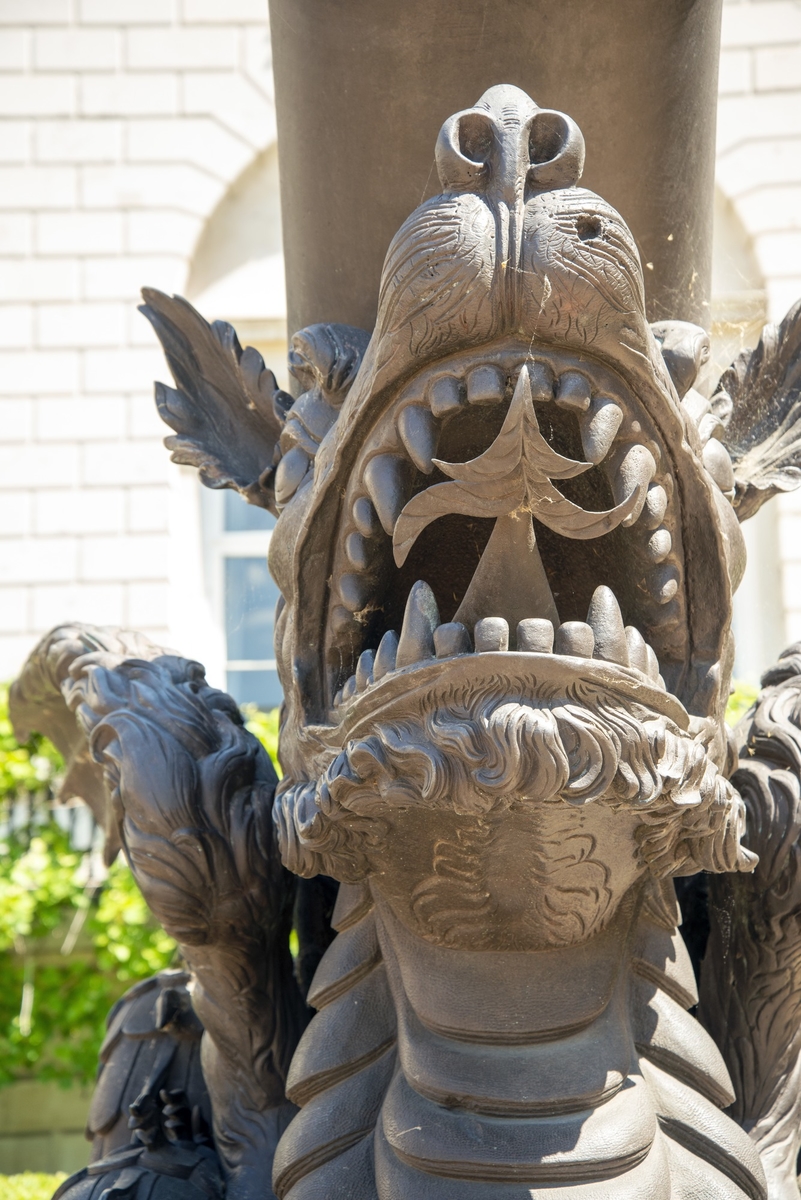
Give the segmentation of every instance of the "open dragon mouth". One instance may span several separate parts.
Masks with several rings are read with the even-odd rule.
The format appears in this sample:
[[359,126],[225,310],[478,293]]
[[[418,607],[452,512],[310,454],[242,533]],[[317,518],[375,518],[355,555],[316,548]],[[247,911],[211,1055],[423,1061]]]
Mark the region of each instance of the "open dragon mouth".
[[333,556],[325,645],[331,720],[339,722],[353,699],[395,671],[440,658],[509,650],[599,659],[639,673],[644,680],[674,690],[686,651],[686,604],[678,507],[669,456],[648,413],[617,374],[589,358],[516,344],[497,350],[459,354],[419,373],[397,394],[366,437],[345,488]]

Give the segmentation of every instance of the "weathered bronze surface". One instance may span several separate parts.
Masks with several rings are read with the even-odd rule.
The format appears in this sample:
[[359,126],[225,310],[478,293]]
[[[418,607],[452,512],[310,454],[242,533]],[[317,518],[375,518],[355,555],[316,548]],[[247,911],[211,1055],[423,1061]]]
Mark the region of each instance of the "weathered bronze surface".
[[[12,691],[15,722],[51,733],[71,762],[64,793],[84,795],[106,828],[109,856],[122,845],[152,910],[181,944],[191,982],[191,1007],[177,982],[139,1023],[154,1040],[131,1146],[99,1142],[102,1159],[63,1187],[70,1200],[169,1185],[168,1196],[219,1190],[202,1116],[209,1109],[227,1197],[276,1196],[282,1199],[429,1200],[789,1197],[799,1140],[796,851],[799,780],[796,658],[779,665],[742,733],[739,765],[724,724],[733,655],[730,600],[745,567],[739,522],[799,478],[799,306],[725,377],[709,401],[692,388],[709,346],[702,327],[678,321],[647,322],[641,257],[623,218],[603,199],[580,186],[585,144],[576,122],[504,84],[444,122],[435,148],[441,191],[411,212],[387,250],[373,335],[342,325],[313,325],[294,336],[289,363],[302,392],[294,402],[227,325],[208,326],[184,300],[146,291],[144,309],[163,343],[177,387],[156,387],[174,459],[278,514],[269,563],[281,591],[275,649],[283,690],[280,782],[229,697],[207,686],[201,667],[132,635],[63,627],[45,638]],[[673,879],[703,872],[713,879],[699,1023],[695,975],[681,935]],[[338,880],[333,942],[312,915],[315,892],[302,891],[301,962],[320,960],[304,1002],[287,949],[295,878]],[[123,1101],[110,1082],[137,1034],[120,1039],[113,1018],[101,1086],[108,1114],[93,1128],[110,1139]],[[202,1022],[202,1079],[183,1089],[154,1083]]]

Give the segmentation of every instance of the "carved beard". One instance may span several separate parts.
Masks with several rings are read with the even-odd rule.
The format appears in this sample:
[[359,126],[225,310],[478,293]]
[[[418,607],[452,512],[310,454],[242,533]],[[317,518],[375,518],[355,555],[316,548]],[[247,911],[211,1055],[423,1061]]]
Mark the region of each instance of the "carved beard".
[[369,878],[406,925],[421,936],[444,945],[500,949],[534,949],[579,943],[608,924],[624,894],[644,875],[684,874],[703,869],[750,869],[751,857],[738,845],[744,820],[742,801],[713,764],[702,741],[682,732],[669,718],[607,694],[521,701],[498,697],[491,687],[457,694],[425,716],[376,724],[367,736],[353,741],[330,763],[319,784],[286,784],[275,806],[284,863],[301,875],[324,873],[352,882]]

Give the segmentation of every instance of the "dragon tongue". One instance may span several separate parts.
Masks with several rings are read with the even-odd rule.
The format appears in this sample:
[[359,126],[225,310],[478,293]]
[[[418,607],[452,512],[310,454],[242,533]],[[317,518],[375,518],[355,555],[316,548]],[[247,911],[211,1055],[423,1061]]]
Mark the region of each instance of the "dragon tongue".
[[543,617],[558,626],[559,616],[541,559],[530,514],[520,511],[506,516],[499,517],[466,593],[454,618],[471,629],[480,618],[490,615],[503,617],[513,631],[524,618]]

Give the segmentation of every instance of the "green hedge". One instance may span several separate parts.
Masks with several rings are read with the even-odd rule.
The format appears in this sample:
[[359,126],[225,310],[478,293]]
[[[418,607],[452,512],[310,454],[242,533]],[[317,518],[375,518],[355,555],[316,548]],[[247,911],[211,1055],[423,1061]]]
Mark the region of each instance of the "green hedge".
[[[48,810],[63,765],[54,747],[39,735],[22,745],[15,740],[8,718],[8,689],[0,686],[0,805],[6,806],[17,798],[35,796],[38,823],[0,839],[0,1086],[22,1079],[56,1080],[62,1083],[90,1083],[95,1077],[97,1057],[108,1009],[132,983],[176,962],[177,945],[151,917],[122,856],[116,861],[99,887],[90,877],[91,857],[73,849],[66,835]],[[264,714],[251,709],[246,712],[247,725],[274,756],[277,738],[277,713]]]
[[735,686],[728,703],[726,717],[728,723],[733,727],[755,702],[759,694],[759,688],[752,684],[741,682],[735,682]]
[[49,1200],[57,1188],[67,1177],[64,1173],[50,1174],[31,1172],[26,1172],[8,1176],[0,1176],[0,1200]]

